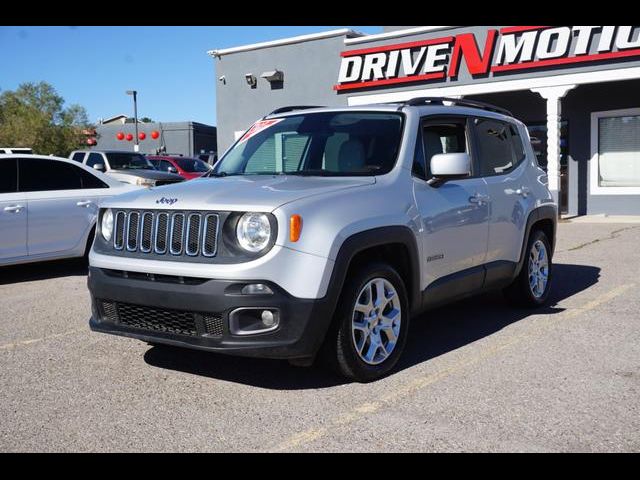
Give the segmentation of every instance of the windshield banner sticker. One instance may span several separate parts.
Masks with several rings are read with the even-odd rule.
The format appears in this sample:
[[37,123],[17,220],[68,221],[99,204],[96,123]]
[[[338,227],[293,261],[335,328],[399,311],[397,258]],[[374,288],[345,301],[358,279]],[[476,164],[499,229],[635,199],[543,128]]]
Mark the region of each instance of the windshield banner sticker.
[[284,120],[283,117],[279,119],[263,120],[257,122],[253,125],[251,127],[241,138],[238,143],[242,143],[246,141],[255,135],[259,133],[267,128]]

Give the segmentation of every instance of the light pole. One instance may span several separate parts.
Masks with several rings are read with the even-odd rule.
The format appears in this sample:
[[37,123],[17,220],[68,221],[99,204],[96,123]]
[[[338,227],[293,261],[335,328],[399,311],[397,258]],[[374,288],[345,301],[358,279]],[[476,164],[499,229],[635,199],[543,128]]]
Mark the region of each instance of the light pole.
[[138,125],[137,114],[137,91],[133,90],[130,90],[126,91],[127,96],[128,95],[133,95],[134,109],[135,134],[135,140],[134,151],[137,152],[139,151]]

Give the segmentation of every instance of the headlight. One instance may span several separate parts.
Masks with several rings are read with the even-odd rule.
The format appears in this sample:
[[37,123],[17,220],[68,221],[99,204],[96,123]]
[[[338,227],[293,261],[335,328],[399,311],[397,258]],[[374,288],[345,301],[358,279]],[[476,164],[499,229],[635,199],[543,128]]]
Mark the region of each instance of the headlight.
[[261,251],[267,246],[271,237],[271,229],[269,220],[266,214],[249,212],[242,215],[237,225],[236,232],[238,242],[241,247],[247,251],[254,253]]
[[150,187],[155,186],[155,181],[151,179],[141,178],[137,178],[136,183],[136,185],[147,187]]
[[113,214],[111,209],[107,209],[104,213],[102,217],[101,226],[101,233],[104,238],[108,243],[111,239],[113,231],[114,219]]

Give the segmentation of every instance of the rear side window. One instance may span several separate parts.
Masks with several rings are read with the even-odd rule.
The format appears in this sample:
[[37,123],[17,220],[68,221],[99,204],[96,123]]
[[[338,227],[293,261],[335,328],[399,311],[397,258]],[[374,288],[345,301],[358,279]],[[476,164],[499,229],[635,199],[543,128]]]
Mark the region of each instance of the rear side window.
[[73,169],[78,171],[77,172],[80,177],[83,190],[84,189],[108,188],[108,185],[104,182],[91,173],[81,168],[72,166]]
[[30,158],[19,158],[19,190],[23,192],[64,190],[79,189],[82,187],[80,176],[77,171],[78,169],[72,165],[59,161],[46,159]]
[[0,162],[0,168],[2,173],[0,175],[0,193],[11,193],[17,191],[17,158],[1,159]]
[[478,118],[474,121],[476,130],[480,167],[480,176],[489,176],[505,174],[514,168],[517,162],[515,156],[509,124],[491,119]]
[[97,164],[104,164],[105,163],[103,158],[101,154],[97,153],[90,153],[87,160],[86,165],[90,167],[92,167]]
[[73,154],[72,159],[73,160],[78,162],[81,163],[83,162],[85,154],[85,152],[77,152]]

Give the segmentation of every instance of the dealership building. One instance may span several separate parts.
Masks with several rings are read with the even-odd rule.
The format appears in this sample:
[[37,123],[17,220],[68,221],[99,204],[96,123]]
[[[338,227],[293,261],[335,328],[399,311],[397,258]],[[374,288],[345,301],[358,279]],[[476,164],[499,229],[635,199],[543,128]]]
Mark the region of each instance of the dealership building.
[[548,169],[550,188],[558,200],[562,212],[568,215],[602,214],[613,215],[640,215],[640,26],[417,26],[412,27],[383,27],[383,33],[367,35],[348,29],[344,29],[207,52],[214,58],[216,73],[217,113],[219,152],[223,151],[256,120],[277,108],[290,105],[315,105],[338,106],[401,101],[424,96],[442,96],[484,101],[506,108],[527,125],[539,163]]

